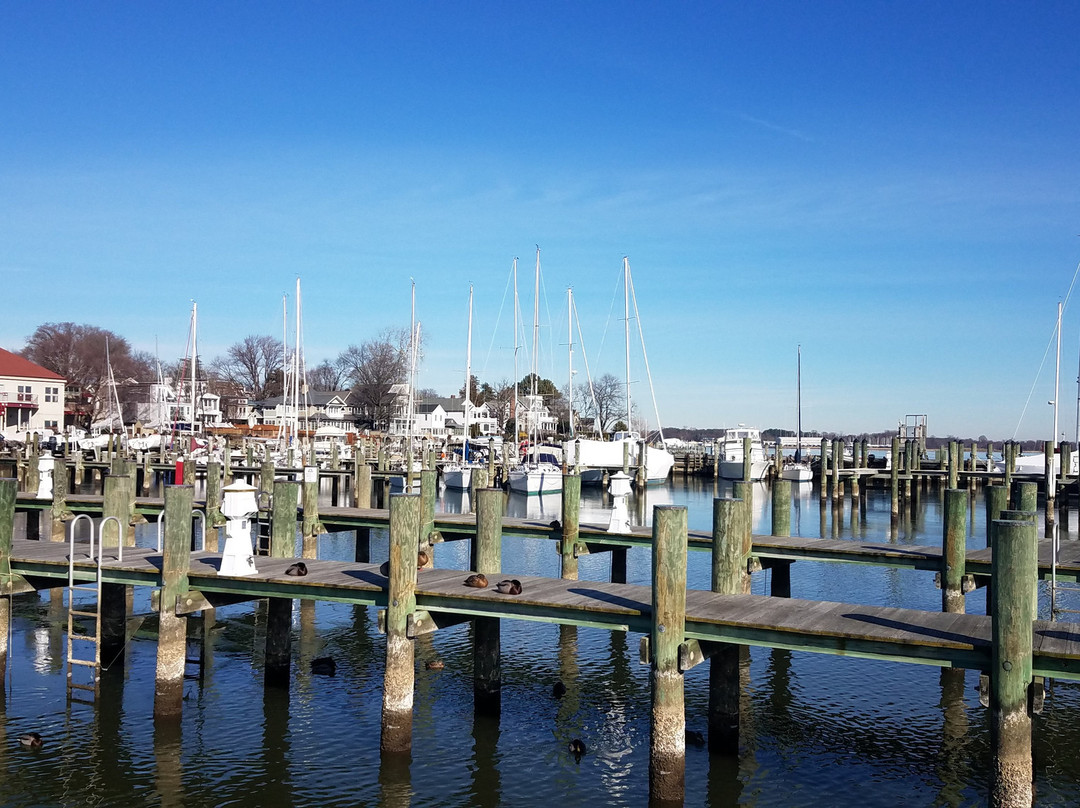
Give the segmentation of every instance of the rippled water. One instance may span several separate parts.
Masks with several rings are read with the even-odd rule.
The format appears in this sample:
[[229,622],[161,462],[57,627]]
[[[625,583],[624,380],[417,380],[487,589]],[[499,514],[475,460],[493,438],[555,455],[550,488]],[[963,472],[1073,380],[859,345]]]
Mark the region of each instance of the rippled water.
[[[155,726],[152,717],[155,648],[152,618],[133,636],[125,669],[106,671],[98,708],[65,706],[63,615],[46,594],[16,598],[4,717],[0,724],[0,805],[347,806],[644,805],[648,800],[649,670],[638,662],[639,635],[503,620],[502,630],[503,694],[501,719],[473,719],[471,628],[465,624],[416,641],[417,675],[412,759],[380,759],[378,748],[384,644],[373,608],[297,603],[294,613],[294,675],[290,691],[264,690],[261,670],[265,615],[262,605],[242,604],[217,610],[202,677],[186,681],[183,719],[178,727]],[[744,735],[739,758],[710,757],[706,749],[687,744],[687,806],[978,805],[986,803],[990,773],[988,714],[976,697],[977,674],[754,647],[744,663]],[[792,592],[797,597],[938,610],[941,602],[931,573],[800,562],[792,568]],[[1080,805],[1080,686],[1051,681],[1043,714],[1035,719],[1035,771],[1040,805]],[[820,511],[816,492],[808,488],[796,498],[795,535],[890,541],[888,494],[872,489],[863,513]],[[548,541],[506,539],[503,550],[504,572],[557,576],[560,559]],[[655,504],[686,505],[691,528],[709,528],[713,485],[693,480],[650,492],[646,512]],[[940,495],[932,490],[891,539],[899,544],[940,544]],[[685,675],[687,727],[705,733],[708,697],[707,665]],[[559,500],[509,500],[512,515],[558,517]],[[436,566],[466,569],[469,546],[463,542],[438,546]],[[351,534],[323,536],[320,557],[351,559]],[[581,579],[607,580],[610,561],[601,553],[580,559]],[[587,489],[581,510],[584,522],[606,521],[604,495]],[[629,551],[628,580],[647,584],[651,570],[647,552]],[[708,587],[708,555],[693,552],[689,561],[690,586]],[[769,496],[760,486],[755,493],[755,530],[769,533]],[[338,662],[335,677],[311,675],[310,659],[330,655]],[[975,502],[971,546],[979,546],[984,530],[981,496]],[[38,751],[20,747],[16,736],[35,729],[46,738]],[[570,739],[583,738],[589,751],[577,764],[565,749]],[[386,536],[373,534],[372,559],[386,558]],[[968,595],[968,612],[985,612],[982,591]],[[460,495],[443,495],[443,510],[467,508]],[[135,612],[148,613],[148,594],[136,593]],[[423,663],[437,657],[446,663],[442,671],[427,670]],[[752,591],[765,594],[768,580],[759,572]],[[561,700],[551,693],[556,680],[568,686]]]

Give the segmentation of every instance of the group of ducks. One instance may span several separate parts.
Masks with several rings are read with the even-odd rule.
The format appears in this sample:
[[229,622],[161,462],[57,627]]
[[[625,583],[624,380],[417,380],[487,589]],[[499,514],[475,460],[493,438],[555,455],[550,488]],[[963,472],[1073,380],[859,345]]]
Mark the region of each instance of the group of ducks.
[[[522,587],[521,582],[517,579],[505,579],[495,584],[494,589],[501,594],[518,595],[522,594]],[[488,580],[483,573],[476,573],[468,576],[464,581],[464,585],[473,588],[487,588],[489,584]]]

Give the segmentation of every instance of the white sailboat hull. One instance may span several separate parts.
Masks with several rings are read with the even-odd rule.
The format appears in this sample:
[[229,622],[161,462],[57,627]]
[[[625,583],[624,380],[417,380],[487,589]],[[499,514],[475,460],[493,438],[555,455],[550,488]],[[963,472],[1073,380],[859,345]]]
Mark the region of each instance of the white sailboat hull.
[[[741,459],[737,461],[722,461],[720,464],[720,476],[725,479],[743,480],[743,463]],[[760,481],[765,479],[771,465],[771,461],[752,460],[750,466],[750,481]]]
[[514,468],[509,472],[508,479],[510,490],[514,492],[529,495],[533,495],[562,492],[562,473],[559,467],[547,464],[542,464],[538,466]]
[[[623,470],[624,456],[628,457],[631,474],[640,464],[640,441],[629,439],[606,441],[590,439],[576,439],[563,442],[563,452],[569,464],[582,466],[582,484],[598,484],[602,482],[604,471],[612,473]],[[666,481],[674,464],[674,456],[667,450],[651,446],[645,446],[646,483],[658,484]]]
[[781,479],[797,482],[813,481],[813,473],[809,465],[802,462],[786,464],[781,472]]

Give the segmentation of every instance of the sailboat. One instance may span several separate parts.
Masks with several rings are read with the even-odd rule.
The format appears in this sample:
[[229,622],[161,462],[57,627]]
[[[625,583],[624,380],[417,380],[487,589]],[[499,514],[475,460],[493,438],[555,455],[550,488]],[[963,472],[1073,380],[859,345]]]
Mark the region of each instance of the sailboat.
[[[508,475],[510,491],[529,495],[535,495],[562,492],[562,471],[552,454],[541,453],[537,438],[540,396],[537,389],[539,374],[538,352],[539,348],[539,298],[540,250],[537,246],[534,298],[533,349],[531,358],[530,393],[528,397],[529,417],[528,422],[530,438],[526,456],[519,465],[510,469]],[[517,290],[515,273],[515,355],[517,338]]]
[[[625,455],[631,467],[640,467],[644,452],[645,484],[660,484],[666,482],[674,463],[674,456],[666,449],[656,446],[649,446],[639,433],[629,430],[616,432],[610,441],[591,439],[572,439],[563,443],[564,455],[569,461],[581,467],[581,480],[583,484],[601,484],[606,471],[622,471]],[[624,337],[625,355],[626,423],[631,425],[632,407],[630,393],[630,301],[633,287],[628,258],[623,258],[624,303]],[[634,296],[634,312],[637,317],[637,300]],[[646,372],[648,372],[648,361],[645,355]],[[644,355],[644,340],[642,339],[642,349]]]
[[411,295],[411,321],[409,346],[408,397],[406,413],[406,433],[403,457],[400,461],[391,463],[391,470],[396,472],[390,479],[390,488],[397,491],[418,489],[421,485],[420,473],[423,469],[423,458],[414,456],[416,408],[416,386],[419,343],[421,331],[421,323],[416,320],[415,311],[415,281],[413,281]]
[[793,461],[785,461],[781,473],[781,479],[797,482],[813,481],[813,473],[809,463],[802,460],[801,429],[801,345],[799,345],[797,357],[797,443]]
[[450,489],[461,490],[466,490],[470,488],[473,469],[483,466],[470,460],[469,454],[470,422],[472,405],[471,394],[471,355],[472,335],[473,289],[470,284],[468,315],[468,329],[464,397],[463,405],[464,409],[464,420],[463,453],[461,461],[446,465],[443,469],[443,478],[445,486]]

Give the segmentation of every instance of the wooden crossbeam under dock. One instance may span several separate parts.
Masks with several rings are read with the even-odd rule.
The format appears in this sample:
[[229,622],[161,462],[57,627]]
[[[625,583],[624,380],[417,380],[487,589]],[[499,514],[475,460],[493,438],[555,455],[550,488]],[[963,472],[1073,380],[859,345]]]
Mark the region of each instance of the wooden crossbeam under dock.
[[[988,670],[991,658],[990,617],[749,595],[724,595],[692,589],[687,594],[685,640],[725,642],[950,667]],[[520,576],[524,594],[506,597],[490,589],[477,590],[463,586],[466,571],[438,569],[421,572],[416,585],[417,610],[465,615],[529,620],[648,633],[651,625],[651,589],[647,586]],[[284,574],[292,559],[257,558],[258,574],[240,579],[217,575],[221,555],[200,552],[192,554],[189,573],[190,595],[180,596],[177,611],[183,613],[212,602],[215,593],[231,601],[269,597],[291,598],[386,606],[387,578],[381,565],[308,559],[308,575],[298,579]],[[1034,674],[1080,681],[1080,624],[1038,621],[1034,625]],[[62,585],[68,571],[68,547],[61,543],[15,540],[12,551],[11,570],[42,586]],[[108,583],[161,586],[162,556],[155,550],[125,547],[122,561],[116,560],[114,549],[105,549],[103,580]],[[88,580],[94,577],[95,565],[76,546],[75,577]]]

